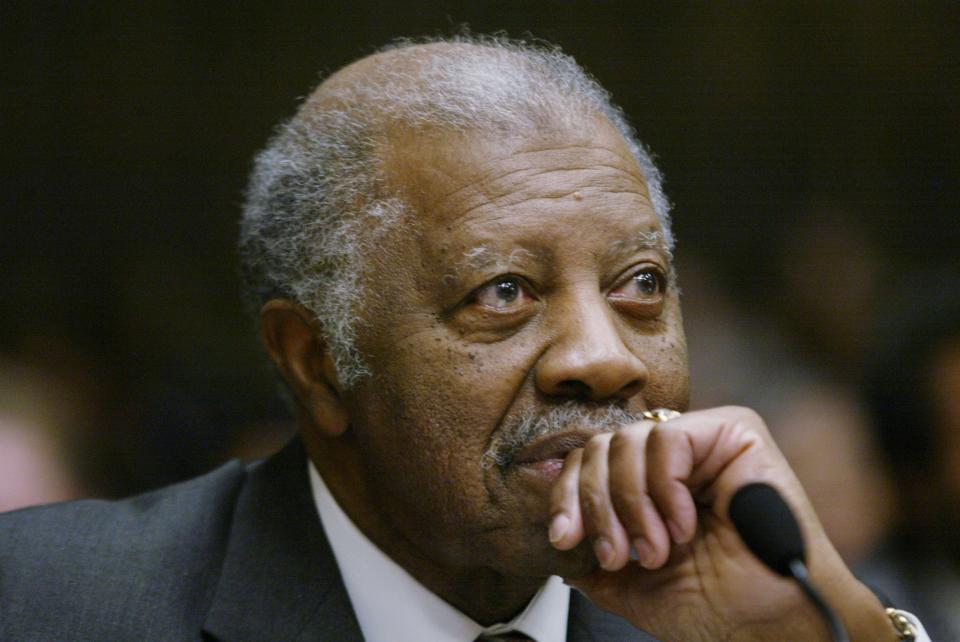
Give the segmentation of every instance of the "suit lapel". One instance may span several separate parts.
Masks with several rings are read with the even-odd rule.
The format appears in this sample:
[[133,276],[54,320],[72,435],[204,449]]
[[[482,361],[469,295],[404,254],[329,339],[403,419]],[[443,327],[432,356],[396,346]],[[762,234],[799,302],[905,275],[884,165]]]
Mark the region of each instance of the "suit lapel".
[[236,505],[222,572],[204,627],[205,634],[223,642],[274,640],[329,640],[362,642],[362,636],[333,555],[319,520],[310,490],[306,466],[307,458],[301,443],[297,438],[278,454],[252,470]]

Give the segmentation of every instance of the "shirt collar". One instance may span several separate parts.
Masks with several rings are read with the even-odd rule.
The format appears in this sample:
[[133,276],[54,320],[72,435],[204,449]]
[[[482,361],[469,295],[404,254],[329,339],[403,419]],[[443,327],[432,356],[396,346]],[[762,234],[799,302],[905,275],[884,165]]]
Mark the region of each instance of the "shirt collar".
[[321,521],[338,564],[342,577],[365,639],[371,642],[419,642],[426,640],[441,642],[473,642],[480,634],[498,634],[510,631],[521,631],[538,642],[565,642],[569,604],[569,588],[556,575],[549,578],[524,610],[510,622],[483,627],[427,589],[371,542],[353,523],[336,502],[311,461],[309,471],[312,493]]

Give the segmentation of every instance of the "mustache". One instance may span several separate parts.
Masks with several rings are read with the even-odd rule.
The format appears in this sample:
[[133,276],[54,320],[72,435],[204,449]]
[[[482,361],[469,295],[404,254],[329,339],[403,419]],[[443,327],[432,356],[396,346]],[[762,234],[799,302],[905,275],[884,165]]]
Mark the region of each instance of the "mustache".
[[481,466],[485,469],[496,467],[502,469],[509,467],[520,452],[531,443],[540,438],[577,429],[591,430],[598,433],[614,431],[625,425],[637,422],[643,419],[642,414],[629,411],[614,402],[599,404],[570,400],[546,409],[536,410],[529,410],[510,418],[502,424],[498,436],[481,458]]

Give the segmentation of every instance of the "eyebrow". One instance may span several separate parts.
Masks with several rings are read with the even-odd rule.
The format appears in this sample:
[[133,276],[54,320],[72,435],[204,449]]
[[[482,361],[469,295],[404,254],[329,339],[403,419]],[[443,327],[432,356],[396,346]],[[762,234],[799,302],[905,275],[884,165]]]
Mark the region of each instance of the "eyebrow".
[[451,270],[444,277],[444,282],[451,285],[463,280],[463,275],[472,272],[492,272],[505,273],[510,272],[517,263],[540,259],[537,253],[524,248],[514,248],[508,253],[495,251],[484,245],[480,245],[464,251],[461,258],[453,265]]
[[[463,275],[470,273],[487,272],[508,273],[513,271],[515,264],[544,259],[542,252],[534,252],[525,248],[515,248],[507,253],[495,251],[484,245],[478,245],[463,252],[462,256],[443,277],[444,285],[455,286],[466,280]],[[633,237],[617,241],[606,249],[602,256],[604,261],[611,262],[641,251],[654,250],[660,252],[672,266],[673,256],[662,233],[655,230],[640,232]]]
[[482,245],[467,250],[463,253],[463,257],[456,265],[456,269],[479,270],[487,270],[494,269],[500,271],[509,271],[517,262],[522,261],[537,260],[538,254],[521,247],[514,248],[508,253],[498,252]]
[[608,262],[613,262],[624,256],[647,250],[655,250],[659,252],[672,264],[673,255],[662,232],[654,230],[653,231],[639,232],[634,237],[621,240],[614,243],[603,253],[603,259]]

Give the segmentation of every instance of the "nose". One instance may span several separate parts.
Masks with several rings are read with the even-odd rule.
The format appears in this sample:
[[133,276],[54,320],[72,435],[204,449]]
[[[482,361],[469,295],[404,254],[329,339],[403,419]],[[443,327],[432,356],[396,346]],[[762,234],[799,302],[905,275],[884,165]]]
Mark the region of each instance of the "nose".
[[556,338],[542,355],[536,367],[535,378],[538,388],[547,395],[587,398],[594,401],[616,398],[625,400],[639,393],[646,384],[648,373],[645,363],[632,352],[624,342],[612,310],[603,297],[598,296],[596,301],[571,302],[564,310],[558,310]]

